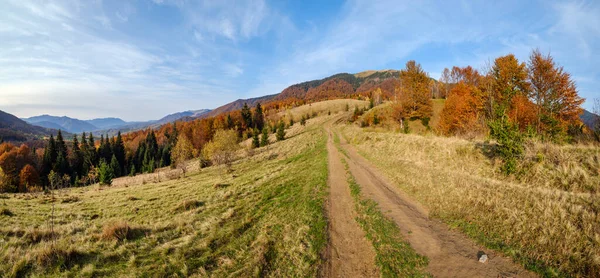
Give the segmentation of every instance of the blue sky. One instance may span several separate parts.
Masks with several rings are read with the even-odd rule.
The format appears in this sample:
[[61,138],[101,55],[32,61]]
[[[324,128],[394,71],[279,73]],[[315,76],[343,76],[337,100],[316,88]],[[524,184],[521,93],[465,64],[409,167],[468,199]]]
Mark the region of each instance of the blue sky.
[[600,96],[600,1],[377,1],[352,0],[348,1],[188,1],[184,0],[122,1],[80,0],[54,1],[4,0],[0,8],[0,109],[21,117],[43,114],[66,115],[83,119],[114,116],[129,120],[153,120],[174,112],[216,107],[237,99],[277,93],[289,85],[342,72],[354,73],[370,69],[401,69],[407,60],[415,59],[436,79],[445,67],[470,65],[483,70],[495,57],[512,53],[525,62],[533,47],[550,53],[576,80],[581,95],[588,100],[584,107],[591,110],[592,100]]

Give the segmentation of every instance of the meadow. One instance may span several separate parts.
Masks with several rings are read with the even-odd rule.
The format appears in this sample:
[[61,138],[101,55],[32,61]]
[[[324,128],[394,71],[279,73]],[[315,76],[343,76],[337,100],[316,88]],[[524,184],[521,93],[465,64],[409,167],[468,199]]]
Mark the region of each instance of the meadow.
[[[150,174],[116,180],[113,186],[95,186],[57,190],[53,196],[46,194],[4,194],[0,196],[1,221],[0,234],[0,272],[9,277],[32,276],[79,277],[112,276],[129,277],[152,276],[316,276],[320,266],[320,253],[326,245],[326,221],[323,209],[327,186],[326,141],[320,122],[328,117],[322,117],[301,128],[299,124],[287,130],[288,139],[251,151],[241,149],[230,173],[223,165],[190,171],[185,178],[171,173],[167,175]],[[55,207],[53,229],[50,215],[53,202]]]
[[360,154],[377,166],[402,190],[415,198],[429,209],[430,216],[438,218],[467,234],[481,244],[493,249],[500,250],[528,268],[546,276],[592,276],[600,273],[600,200],[597,194],[600,184],[600,147],[585,145],[558,145],[538,143],[528,143],[524,157],[519,163],[519,173],[508,178],[498,171],[502,163],[493,154],[494,145],[486,141],[468,140],[455,137],[441,137],[431,134],[425,135],[405,134],[382,128],[360,128],[356,125],[340,125],[339,129],[346,140],[358,150]]

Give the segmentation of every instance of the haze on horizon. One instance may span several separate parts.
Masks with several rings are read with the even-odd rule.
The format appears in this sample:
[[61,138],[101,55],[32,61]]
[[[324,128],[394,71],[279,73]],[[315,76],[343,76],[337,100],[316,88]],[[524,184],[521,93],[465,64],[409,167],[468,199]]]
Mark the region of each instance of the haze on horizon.
[[514,1],[499,3],[470,3],[466,1],[376,1],[186,1],[182,0],[126,1],[41,1],[7,0],[0,10],[0,110],[23,117],[47,114],[80,118],[117,117],[130,121],[156,119],[174,112],[217,107],[233,100],[277,93],[291,84],[324,77],[341,72],[353,73],[373,69],[402,68],[407,60],[417,60],[436,80],[445,67],[472,65],[481,69],[493,58],[510,53],[525,62],[534,47],[552,55],[556,62],[573,75],[581,96],[588,100],[582,107],[591,109],[593,99],[600,97],[600,70],[597,65],[600,60],[600,1]]

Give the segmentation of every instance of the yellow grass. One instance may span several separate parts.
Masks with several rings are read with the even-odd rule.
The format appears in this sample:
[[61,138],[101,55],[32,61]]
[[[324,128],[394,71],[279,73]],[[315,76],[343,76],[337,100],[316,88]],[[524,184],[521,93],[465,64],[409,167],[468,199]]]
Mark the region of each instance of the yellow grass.
[[[481,242],[504,251],[529,267],[550,276],[559,272],[580,276],[600,274],[600,199],[596,193],[600,185],[598,178],[600,151],[598,147],[537,145],[528,147],[529,170],[519,179],[505,178],[498,173],[499,164],[484,155],[488,146],[483,142],[471,142],[462,139],[400,134],[392,132],[373,132],[353,126],[345,126],[341,128],[343,135],[358,149],[360,153],[384,171],[401,189],[415,197],[430,210],[432,214],[461,229]],[[533,153],[540,157],[540,162],[534,162]]]

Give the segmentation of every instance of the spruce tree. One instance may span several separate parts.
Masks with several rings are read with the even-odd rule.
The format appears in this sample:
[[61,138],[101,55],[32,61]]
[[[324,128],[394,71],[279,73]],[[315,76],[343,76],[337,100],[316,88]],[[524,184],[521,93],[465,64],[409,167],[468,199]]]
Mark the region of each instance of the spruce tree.
[[91,165],[98,165],[99,160],[95,144],[94,138],[92,133],[91,132],[89,133],[88,144],[89,149],[88,151],[90,158]]
[[263,127],[262,132],[260,143],[260,147],[265,146],[269,144],[269,142],[268,135],[269,137],[268,131],[266,127]]
[[70,152],[71,157],[70,158],[71,168],[75,177],[80,176],[82,176],[83,168],[83,159],[84,161],[83,153],[80,147],[77,137],[77,135],[74,135],[72,145],[73,143],[71,154]]
[[121,175],[121,167],[115,155],[113,155],[111,159],[111,161],[110,166],[113,171],[114,177],[120,177]]
[[243,124],[243,129],[246,129],[252,127],[252,114],[249,107],[248,107],[247,103],[244,103],[244,105],[242,108],[241,113]]
[[113,148],[113,153],[117,160],[119,164],[119,172],[124,173],[126,161],[125,153],[125,149],[121,134],[121,132],[119,131],[116,138]]
[[52,134],[51,134],[48,142],[45,148],[44,153],[42,160],[41,175],[44,180],[44,184],[48,184],[48,182],[47,178],[50,172],[52,171],[54,163],[56,162],[57,151],[56,150],[56,143]]
[[110,185],[112,184],[112,180],[114,176],[113,169],[103,160],[101,160],[100,163],[99,172],[98,170],[99,179],[100,183],[106,185]]
[[252,148],[256,148],[260,147],[259,134],[258,136],[259,132],[258,129],[255,128],[253,131]]
[[264,125],[264,117],[262,108],[260,104],[261,103],[257,103],[256,107],[254,111],[253,118],[253,122],[254,128],[259,129],[257,130],[262,130],[262,129]]
[[285,138],[285,125],[283,121],[280,121],[279,124],[276,135],[277,140],[280,141],[284,140]]

